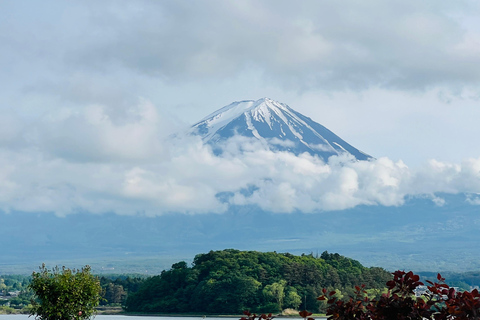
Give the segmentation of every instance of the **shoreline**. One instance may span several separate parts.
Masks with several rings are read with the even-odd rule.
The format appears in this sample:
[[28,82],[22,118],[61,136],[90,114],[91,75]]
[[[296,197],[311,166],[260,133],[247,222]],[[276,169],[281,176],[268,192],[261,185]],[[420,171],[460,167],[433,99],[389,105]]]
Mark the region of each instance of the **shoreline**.
[[[155,313],[130,313],[124,312],[122,313],[116,313],[117,315],[134,316],[141,316],[164,317],[169,317],[176,318],[174,317],[193,318],[200,318],[204,319],[211,318],[233,318],[240,319],[246,315],[236,315],[214,314],[187,314],[177,313],[173,314]],[[280,314],[272,316],[275,318],[283,318],[300,319],[304,319],[298,315],[282,315]],[[314,314],[310,317],[317,319],[326,319],[326,314]],[[261,313],[257,315],[257,320],[259,315],[261,315]]]

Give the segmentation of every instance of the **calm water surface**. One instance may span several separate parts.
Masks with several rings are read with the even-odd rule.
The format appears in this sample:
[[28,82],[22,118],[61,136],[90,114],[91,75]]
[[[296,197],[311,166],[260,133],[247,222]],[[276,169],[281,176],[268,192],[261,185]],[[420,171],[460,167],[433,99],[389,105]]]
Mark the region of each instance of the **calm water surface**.
[[[94,318],[96,320],[203,320],[203,317],[172,317],[150,316],[136,316],[114,315],[99,315]],[[28,315],[0,315],[0,320],[34,320],[34,317],[28,317]],[[206,317],[205,320],[237,320],[240,318],[230,318],[210,317]],[[304,320],[301,318],[286,318],[289,320]],[[325,319],[319,317],[315,320]]]
[[[203,320],[203,317],[171,317],[149,316],[136,316],[114,315],[98,315],[93,319],[98,320]],[[0,320],[34,320],[34,317],[28,317],[28,315],[0,315]],[[212,317],[208,317],[204,320],[237,320],[240,318],[226,318]]]
[[[96,320],[203,320],[203,317],[171,317],[149,316],[136,316],[114,315],[99,315],[94,318]],[[34,320],[34,317],[28,317],[28,315],[0,315],[0,320]],[[210,317],[206,317],[205,320],[237,320],[240,318],[230,318]]]

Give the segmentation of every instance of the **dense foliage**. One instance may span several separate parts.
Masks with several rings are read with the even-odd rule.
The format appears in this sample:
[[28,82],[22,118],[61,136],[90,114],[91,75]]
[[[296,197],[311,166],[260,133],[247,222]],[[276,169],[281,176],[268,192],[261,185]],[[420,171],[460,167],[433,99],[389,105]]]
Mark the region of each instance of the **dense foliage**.
[[109,276],[105,275],[100,277],[100,284],[102,288],[102,298],[100,301],[100,305],[123,305],[128,295],[137,291],[145,279],[144,277],[119,275],[113,275]]
[[0,275],[0,296],[4,296],[8,295],[9,292],[25,290],[28,286],[30,282],[30,278],[29,276],[21,275]]
[[28,288],[30,281],[30,277],[23,275],[0,275],[0,314],[5,313],[28,313],[30,307],[31,307],[30,303],[32,296],[32,292]]
[[129,295],[125,307],[128,312],[150,312],[171,313],[178,312],[223,313],[239,313],[245,310],[264,312],[277,312],[286,308],[317,310],[325,305],[316,299],[321,293],[322,288],[336,289],[346,294],[353,293],[355,284],[362,282],[370,288],[384,289],[384,283],[391,278],[391,274],[380,268],[365,268],[357,261],[339,255],[325,252],[319,257],[308,255],[297,256],[287,253],[280,254],[274,252],[264,253],[253,251],[228,250],[213,251],[195,256],[192,268],[184,262],[175,263],[171,269],[146,280],[137,293]]
[[[31,306],[31,301],[33,297],[33,293],[29,286],[31,280],[31,276],[21,275],[0,275],[0,314],[22,313],[26,314],[30,313]],[[100,306],[120,306],[124,305],[126,299],[129,294],[138,291],[141,284],[148,277],[136,274],[103,274],[99,279],[102,290],[100,302]]]
[[73,320],[88,319],[94,315],[100,299],[102,290],[98,279],[91,274],[89,265],[79,270],[71,270],[64,267],[60,269],[57,267],[51,270],[42,265],[39,272],[33,272],[32,276],[32,280],[29,286],[33,292],[35,297],[32,301],[32,305],[31,315],[34,315],[36,319],[47,320]]
[[480,294],[477,289],[470,291],[457,292],[454,288],[449,287],[439,273],[437,277],[438,282],[426,281],[429,283],[428,290],[424,292],[422,296],[417,297],[414,292],[419,286],[423,286],[419,276],[411,272],[397,271],[393,273],[394,278],[386,283],[389,291],[377,298],[368,297],[367,293],[364,289],[364,285],[356,287],[355,294],[347,300],[341,300],[336,297],[336,292],[323,289],[323,295],[317,299],[322,300],[327,300],[328,307],[326,312],[329,320],[416,320],[425,320],[429,319],[442,320],[453,319],[457,320],[480,319]]
[[[442,274],[446,279],[446,283],[451,287],[456,287],[463,290],[470,290],[471,287],[480,287],[480,271],[470,271],[468,272],[442,272]],[[424,283],[426,280],[435,281],[437,276],[437,272],[419,272],[418,274]]]

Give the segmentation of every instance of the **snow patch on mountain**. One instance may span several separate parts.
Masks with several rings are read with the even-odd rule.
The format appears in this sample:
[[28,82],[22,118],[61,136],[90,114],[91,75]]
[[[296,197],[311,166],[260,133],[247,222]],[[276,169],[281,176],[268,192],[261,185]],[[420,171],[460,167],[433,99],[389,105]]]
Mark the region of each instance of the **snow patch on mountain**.
[[221,153],[220,143],[234,136],[239,135],[256,139],[266,143],[272,151],[289,151],[297,155],[306,152],[319,157],[326,161],[332,155],[350,154],[358,160],[367,160],[373,158],[350,145],[325,127],[318,123],[294,110],[287,105],[268,98],[263,98],[255,101],[251,100],[234,102],[214,112],[192,126],[189,134],[200,135],[204,142],[213,146],[217,153]]

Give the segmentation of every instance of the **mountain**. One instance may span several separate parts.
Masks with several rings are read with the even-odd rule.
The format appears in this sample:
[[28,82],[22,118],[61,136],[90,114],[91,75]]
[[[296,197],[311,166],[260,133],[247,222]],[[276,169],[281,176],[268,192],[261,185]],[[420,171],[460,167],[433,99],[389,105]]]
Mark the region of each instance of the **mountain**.
[[263,98],[258,100],[249,100],[234,102],[216,111],[192,126],[190,133],[201,136],[204,142],[213,146],[216,153],[221,153],[221,143],[236,135],[257,139],[266,144],[272,151],[288,151],[297,155],[306,152],[319,157],[326,161],[331,156],[349,153],[358,160],[367,160],[373,158],[349,144],[322,125],[294,110],[287,105],[268,98]]
[[[393,271],[397,269],[438,272],[449,271],[471,271],[480,269],[480,223],[478,206],[469,204],[470,194],[435,194],[446,201],[441,206],[431,200],[431,196],[406,196],[402,206],[360,205],[350,209],[336,211],[277,213],[267,211],[255,204],[230,205],[225,213],[182,214],[173,212],[153,217],[144,215],[126,216],[113,213],[95,214],[82,211],[60,218],[49,212],[21,212],[0,210],[0,232],[1,236],[0,273],[30,273],[44,262],[49,266],[60,265],[77,268],[89,263],[95,272],[139,272],[151,274],[159,273],[179,260],[190,261],[196,253],[231,248],[246,250],[288,252],[296,254],[330,251],[351,257],[366,265],[383,267]],[[330,155],[348,152],[358,159],[369,159],[369,156],[352,147],[321,125],[282,104],[269,99],[236,102],[219,110],[193,126],[191,133],[201,135],[205,142],[217,147],[236,133],[266,142],[271,148],[299,153],[308,151],[325,159]],[[319,145],[330,151],[320,153]]]
[[2,249],[0,253],[0,274],[15,273],[29,274],[42,264],[78,267],[88,264],[97,272],[144,272],[155,275],[179,260],[189,261],[198,253],[231,248],[246,250],[288,252],[293,254],[331,252],[336,252],[353,258],[368,266],[380,266],[392,271],[398,269],[439,272],[454,271],[458,272],[480,270],[480,254],[478,247],[480,236],[478,222],[478,207],[469,205],[465,206],[465,194],[453,195],[441,194],[447,203],[439,207],[426,198],[408,198],[402,207],[360,206],[340,212],[282,214],[266,212],[251,206],[233,207],[224,214],[213,213],[193,215],[173,214],[154,217],[80,213],[60,218],[51,213],[36,214],[17,212],[5,213],[0,211],[0,229]]

